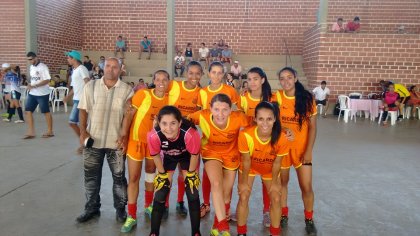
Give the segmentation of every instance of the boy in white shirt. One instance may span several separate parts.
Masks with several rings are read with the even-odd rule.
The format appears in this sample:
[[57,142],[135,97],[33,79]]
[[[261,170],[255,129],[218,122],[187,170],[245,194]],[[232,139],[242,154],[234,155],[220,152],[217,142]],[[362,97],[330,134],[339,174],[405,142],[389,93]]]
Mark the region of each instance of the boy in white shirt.
[[201,48],[199,48],[199,58],[200,56],[199,61],[202,62],[200,61],[205,61],[206,65],[205,65],[207,68],[209,61],[209,49],[206,47],[204,42],[202,43],[201,44]]
[[315,97],[316,105],[321,104],[325,107],[323,116],[325,117],[328,110],[329,103],[328,100],[330,93],[329,87],[328,89],[326,86],[326,81],[322,81],[321,84],[321,86],[319,86],[313,89],[313,93]]

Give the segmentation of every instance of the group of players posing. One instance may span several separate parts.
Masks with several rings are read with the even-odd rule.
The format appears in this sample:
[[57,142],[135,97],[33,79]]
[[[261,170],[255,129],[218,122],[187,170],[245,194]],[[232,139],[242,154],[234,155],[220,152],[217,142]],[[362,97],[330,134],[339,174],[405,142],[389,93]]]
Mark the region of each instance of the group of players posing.
[[[313,220],[314,194],[312,188],[312,151],[316,134],[316,107],[311,93],[306,90],[298,80],[294,69],[287,67],[279,71],[278,78],[283,89],[272,94],[270,85],[263,70],[257,67],[251,68],[247,74],[248,90],[245,94],[238,95],[235,89],[223,83],[224,67],[217,61],[209,66],[210,85],[200,89],[198,85],[204,70],[198,62],[192,61],[187,67],[187,81],[170,81],[168,72],[161,70],[154,73],[153,81],[156,87],[150,90],[139,90],[129,102],[130,107],[122,128],[129,136],[126,153],[127,157],[129,178],[128,189],[128,216],[120,232],[130,232],[137,223],[137,200],[139,193],[139,183],[143,162],[145,162],[145,213],[151,215],[151,236],[158,236],[162,218],[167,212],[167,203],[174,172],[177,166],[181,169],[178,179],[178,202],[186,192],[191,223],[191,235],[196,236],[200,235],[200,218],[210,211],[210,191],[215,215],[210,235],[230,236],[228,220],[230,213],[232,190],[238,169],[238,183],[239,201],[236,209],[237,215],[237,235],[246,235],[249,209],[248,205],[255,176],[260,174],[263,184],[264,213],[271,220],[266,227],[270,227],[270,235],[280,235],[281,227],[285,227],[288,221],[287,192],[290,166],[295,166],[303,199],[306,228],[307,234],[315,234],[316,230]],[[200,207],[199,189],[199,165],[200,155],[204,165],[202,191],[204,202]],[[201,141],[196,125],[201,129],[202,135]],[[239,110],[232,110],[234,104]]]

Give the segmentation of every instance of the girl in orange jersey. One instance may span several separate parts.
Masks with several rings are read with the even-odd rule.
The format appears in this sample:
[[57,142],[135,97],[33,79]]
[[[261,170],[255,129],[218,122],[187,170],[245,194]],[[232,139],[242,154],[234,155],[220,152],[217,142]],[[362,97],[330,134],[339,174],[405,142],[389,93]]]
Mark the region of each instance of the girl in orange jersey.
[[247,220],[249,212],[249,202],[255,175],[260,175],[264,185],[269,191],[269,198],[271,202],[271,208],[269,209],[271,217],[270,234],[274,236],[280,235],[280,228],[281,208],[280,204],[281,196],[280,170],[282,157],[288,154],[289,150],[288,142],[286,136],[281,134],[281,125],[279,119],[279,115],[278,104],[264,101],[255,106],[255,119],[256,125],[243,130],[239,134],[238,142],[239,150],[242,156],[241,161],[240,173],[238,177],[238,184],[239,200],[237,208],[237,215],[238,219],[237,226],[238,235],[246,235],[247,231]]
[[154,73],[153,82],[156,86],[153,90],[138,90],[129,102],[130,109],[127,110],[127,115],[123,123],[123,130],[127,133],[130,128],[127,152],[127,159],[129,179],[127,191],[128,193],[128,216],[120,231],[125,233],[130,232],[137,223],[137,219],[136,215],[137,209],[137,200],[139,193],[139,181],[141,173],[143,160],[146,158],[145,175],[145,213],[151,218],[154,187],[153,183],[155,175],[155,165],[153,159],[150,154],[147,144],[147,132],[153,128],[153,122],[155,117],[163,106],[167,105],[168,101],[167,93],[170,76],[165,70],[159,70]]
[[281,179],[282,189],[282,208],[281,227],[287,226],[288,219],[287,196],[287,187],[289,180],[289,170],[292,165],[295,167],[303,199],[306,230],[308,234],[316,234],[316,228],[314,224],[313,217],[314,194],[312,188],[312,153],[316,135],[316,107],[313,96],[309,91],[305,90],[302,84],[298,81],[296,72],[293,68],[285,67],[278,73],[279,81],[283,89],[276,92],[276,99],[280,107],[280,116],[282,125],[294,131],[295,141],[291,143],[291,148],[288,156],[284,157],[282,161]]
[[243,112],[231,110],[232,102],[226,94],[217,94],[211,99],[210,110],[204,110],[193,113],[189,117],[195,124],[199,125],[202,131],[202,146],[201,155],[204,163],[204,167],[208,175],[210,181],[212,192],[212,201],[214,205],[215,213],[214,223],[210,235],[230,236],[229,229],[229,225],[226,218],[226,213],[227,209],[230,205],[231,194],[236,175],[236,171],[240,163],[240,157],[237,145],[239,130],[249,125],[248,119]]
[[[210,64],[209,69],[210,85],[200,90],[200,94],[199,96],[197,105],[202,109],[210,109],[210,102],[216,94],[226,94],[230,99],[233,104],[237,104],[239,97],[235,89],[232,87],[223,83],[224,72],[224,68],[222,63],[216,61]],[[201,217],[204,217],[210,210],[210,182],[205,169],[203,172],[202,186],[203,196],[204,203],[201,206]]]
[[[174,106],[180,110],[183,117],[185,117],[194,112],[198,110],[197,103],[200,90],[199,83],[203,74],[203,69],[200,63],[196,61],[191,61],[187,66],[186,70],[187,76],[187,81],[180,81],[172,80],[169,87],[168,105]],[[185,192],[184,182],[184,178],[182,173],[181,168],[177,167],[179,171],[177,180],[178,186],[178,193],[176,209],[177,214],[181,216],[186,216],[188,213],[183,201]],[[166,202],[166,208],[169,208],[169,204],[170,203]]]
[[[238,109],[244,111],[249,118],[250,122],[254,122],[255,114],[255,109],[258,104],[262,101],[272,101],[272,96],[271,87],[268,81],[267,77],[265,73],[261,68],[257,67],[253,67],[248,71],[247,75],[248,89],[245,93],[240,95],[240,101],[238,104]],[[270,208],[270,199],[266,188],[264,183],[262,188],[263,192],[263,225],[266,227],[270,227],[270,216],[269,212]]]

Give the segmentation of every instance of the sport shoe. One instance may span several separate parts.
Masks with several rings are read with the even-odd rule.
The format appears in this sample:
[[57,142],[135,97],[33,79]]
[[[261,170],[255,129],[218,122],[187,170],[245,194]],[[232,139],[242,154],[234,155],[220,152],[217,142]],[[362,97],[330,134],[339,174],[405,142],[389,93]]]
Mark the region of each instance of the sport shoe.
[[305,223],[306,225],[305,229],[308,235],[316,235],[317,232],[313,219],[305,219]]
[[162,218],[163,220],[167,220],[169,216],[169,208],[164,207],[166,208],[165,209],[163,213]]
[[264,212],[263,215],[263,222],[262,220],[264,227],[268,227],[266,228],[270,227],[271,223],[270,214],[269,212]]
[[11,120],[7,118],[4,118],[3,121],[6,122],[11,122]]
[[206,214],[210,212],[210,205],[209,205],[202,203],[200,207],[200,215],[202,219],[204,216],[206,216]]
[[84,211],[81,215],[76,218],[76,221],[79,223],[83,223],[88,221],[96,217],[100,216],[100,211],[98,210],[94,210],[96,211]]
[[17,120],[13,123],[24,123],[26,121],[22,120]]
[[152,210],[153,212],[153,207],[151,204],[149,207],[145,208],[145,214],[151,221]]
[[218,229],[212,229],[210,233],[210,236],[231,236],[231,234],[227,231],[221,231],[220,233]]
[[117,222],[122,223],[124,223],[126,221],[127,217],[127,213],[125,209],[126,208],[118,208],[116,211],[116,218]]
[[133,228],[133,227],[137,225],[137,220],[133,218],[130,216],[128,216],[120,231],[123,233],[127,233],[131,231]]
[[288,216],[281,216],[281,221],[280,222],[281,228],[283,228],[287,227],[288,221]]
[[176,205],[176,211],[178,215],[182,216],[186,216],[188,215],[188,211],[185,206],[183,201],[179,202]]

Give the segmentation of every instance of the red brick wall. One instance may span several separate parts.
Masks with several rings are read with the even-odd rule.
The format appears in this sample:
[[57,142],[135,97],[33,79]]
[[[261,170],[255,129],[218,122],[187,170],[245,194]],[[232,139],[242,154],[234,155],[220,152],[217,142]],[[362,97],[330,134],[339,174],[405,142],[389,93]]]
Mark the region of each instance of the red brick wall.
[[401,0],[397,1],[393,0],[334,0],[335,1],[329,0],[329,22],[331,23],[335,22],[338,17],[344,18],[345,22],[351,21],[356,16],[361,17],[362,31],[372,33],[395,33],[400,24],[405,26],[406,32],[411,33],[420,33],[420,0]]
[[[249,54],[280,54],[285,52],[283,39],[286,39],[291,54],[302,54],[303,32],[316,23],[316,12],[319,4],[319,0],[304,0],[298,1],[292,0],[274,1],[266,0],[254,1],[236,0],[230,1],[218,0],[204,1],[176,0],[176,41],[180,48],[184,48],[187,42],[192,42],[194,48],[198,48],[201,42],[206,42],[208,46],[222,38],[232,47],[234,53]],[[138,42],[144,35],[148,35],[155,43],[157,51],[162,51],[163,46],[166,42],[166,0],[144,1],[114,1],[86,0],[83,7],[84,29],[83,50],[113,50],[116,37],[120,34],[128,38],[128,48],[138,52]]]
[[42,61],[48,65],[51,73],[57,73],[59,70],[61,65],[66,65],[67,61],[64,52],[73,49],[82,49],[82,25],[83,19],[81,15],[82,4],[82,0],[37,0],[37,13],[38,47],[38,55]]
[[8,9],[6,10],[2,10],[2,15],[0,21],[0,64],[4,63],[8,63],[21,66],[22,69],[25,69],[26,65],[25,44],[25,31],[24,6],[24,0],[4,0],[0,2],[0,9]]
[[[338,95],[353,92],[361,92],[365,95],[371,92],[379,91],[378,81],[383,80],[389,80],[406,85],[416,84],[420,84],[420,35],[382,34],[351,34],[329,33],[321,33],[318,51],[318,60],[316,63],[316,73],[310,72],[312,70],[311,61],[304,64],[305,71],[309,71],[307,77],[312,88],[315,85],[319,85],[322,80],[326,80],[332,92],[334,98]],[[312,43],[308,40],[304,45]],[[315,30],[312,34],[316,34]]]
[[317,69],[319,57],[320,37],[321,32],[320,31],[320,26],[316,25],[304,33],[304,37],[305,41],[303,47],[303,51],[302,55],[303,59],[303,66],[305,75],[308,79],[308,87],[316,87],[316,82],[315,78],[317,77]]

